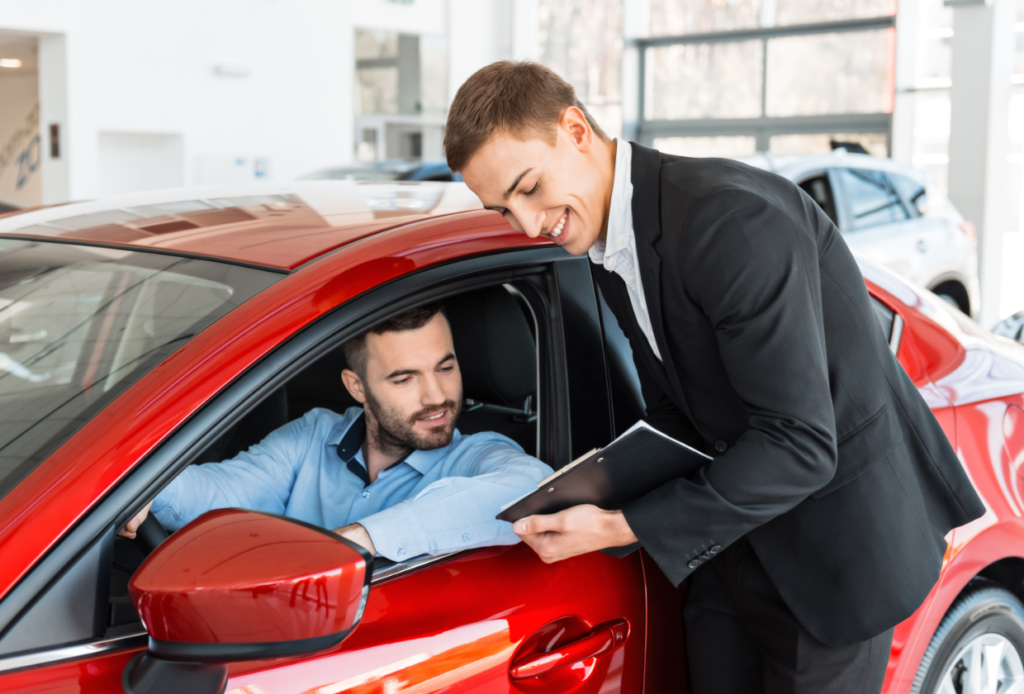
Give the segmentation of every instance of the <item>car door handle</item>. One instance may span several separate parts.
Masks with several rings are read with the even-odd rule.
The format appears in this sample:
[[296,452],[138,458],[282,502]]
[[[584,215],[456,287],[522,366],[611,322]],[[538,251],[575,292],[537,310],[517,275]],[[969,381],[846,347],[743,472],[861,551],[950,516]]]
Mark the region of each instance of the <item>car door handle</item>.
[[626,619],[620,619],[597,626],[586,635],[579,639],[555,648],[550,651],[527,655],[511,664],[510,676],[514,679],[523,679],[537,676],[610,652],[623,644],[629,635],[629,625]]

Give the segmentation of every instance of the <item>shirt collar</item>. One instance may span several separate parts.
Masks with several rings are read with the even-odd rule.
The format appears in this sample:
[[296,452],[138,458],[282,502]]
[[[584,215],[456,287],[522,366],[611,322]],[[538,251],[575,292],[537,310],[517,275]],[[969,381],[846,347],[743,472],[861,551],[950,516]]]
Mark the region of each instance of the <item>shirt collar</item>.
[[[360,412],[359,416],[348,422],[342,422],[338,424],[328,441],[327,446],[337,446],[337,456],[351,468],[353,463],[365,468],[365,463],[359,454],[366,435],[365,412]],[[403,459],[397,461],[395,465],[406,463],[422,475],[427,474],[439,461],[443,459],[458,442],[461,437],[460,433],[456,429],[451,443],[447,446],[432,450],[414,450]]]
[[631,202],[633,191],[631,179],[631,159],[632,149],[630,143],[616,139],[616,157],[606,239],[596,241],[589,251],[589,257],[594,264],[604,265],[607,257],[615,255],[629,247],[633,232]]

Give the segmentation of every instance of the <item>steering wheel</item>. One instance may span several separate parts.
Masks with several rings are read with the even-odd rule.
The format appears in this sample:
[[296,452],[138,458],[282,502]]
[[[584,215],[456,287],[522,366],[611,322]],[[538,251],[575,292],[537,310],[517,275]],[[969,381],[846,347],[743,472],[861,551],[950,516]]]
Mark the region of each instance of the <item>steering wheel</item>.
[[135,542],[147,555],[153,552],[169,535],[152,512],[146,518],[136,531],[136,535]]

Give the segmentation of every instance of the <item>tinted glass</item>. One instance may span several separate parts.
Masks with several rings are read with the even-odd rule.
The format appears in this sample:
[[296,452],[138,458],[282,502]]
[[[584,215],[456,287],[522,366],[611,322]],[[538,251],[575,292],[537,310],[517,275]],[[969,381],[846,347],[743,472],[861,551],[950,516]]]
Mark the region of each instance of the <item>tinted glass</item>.
[[874,311],[882,329],[883,334],[887,342],[891,339],[894,316],[894,312],[876,299],[872,297],[871,301]]
[[898,195],[890,183],[888,178],[883,172],[855,169],[838,169],[837,172],[850,214],[851,229],[860,229],[878,225],[903,221],[908,219],[908,214],[902,204]]
[[284,275],[219,262],[67,244],[0,240],[0,497],[11,488],[100,410],[195,334]]
[[835,205],[830,183],[826,175],[822,175],[806,180],[799,185],[811,197],[833,222],[837,224]]
[[919,216],[925,214],[927,207],[927,196],[926,187],[922,184],[910,178],[894,174],[889,174],[889,178],[896,190],[902,195],[904,199]]

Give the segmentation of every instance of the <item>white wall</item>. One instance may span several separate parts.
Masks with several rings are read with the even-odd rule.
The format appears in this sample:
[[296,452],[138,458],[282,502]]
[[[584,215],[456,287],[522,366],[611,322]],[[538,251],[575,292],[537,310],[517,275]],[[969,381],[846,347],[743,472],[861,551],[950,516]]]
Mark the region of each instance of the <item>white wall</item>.
[[[66,197],[74,200],[99,195],[100,132],[180,136],[185,185],[198,181],[201,159],[212,157],[264,159],[276,179],[290,179],[317,168],[352,159],[353,30],[352,3],[344,0],[183,0],[139,3],[133,0],[32,0],[0,0],[0,28],[63,37],[66,54],[66,124],[62,145],[68,163]],[[215,74],[214,67],[222,62],[246,66],[248,77],[228,77]]]
[[[500,58],[532,58],[536,43],[536,0],[417,0],[409,4],[383,0],[213,0],[0,0],[0,31],[20,31],[39,38],[42,145],[46,151],[49,123],[61,125],[61,159],[43,161],[45,203],[94,197],[110,188],[100,181],[101,133],[179,138],[184,185],[253,178],[255,161],[264,165],[267,179],[286,180],[314,170],[353,160],[354,32],[356,27],[449,37],[449,100],[464,80],[477,69]],[[225,64],[248,71],[247,76],[216,75],[215,66]]]
[[40,164],[43,153],[39,139],[38,102],[38,84],[36,75],[30,74],[0,75],[0,152],[0,202],[25,207],[39,205],[42,200],[42,193]]

